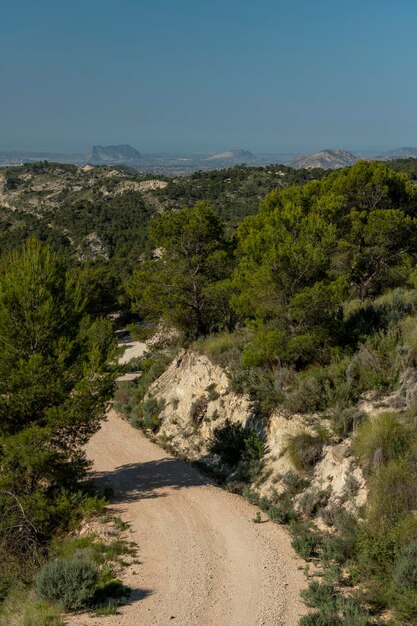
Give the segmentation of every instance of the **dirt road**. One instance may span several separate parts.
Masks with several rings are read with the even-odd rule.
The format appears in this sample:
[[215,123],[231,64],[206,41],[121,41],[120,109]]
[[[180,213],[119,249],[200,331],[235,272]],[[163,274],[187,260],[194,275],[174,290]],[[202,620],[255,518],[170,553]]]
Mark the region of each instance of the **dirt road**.
[[138,543],[140,565],[129,566],[125,582],[134,589],[129,604],[121,609],[120,615],[101,618],[85,618],[84,623],[92,625],[121,626],[295,626],[304,609],[299,598],[300,589],[304,587],[303,562],[294,555],[287,530],[269,522],[253,523],[256,509],[241,498],[214,486],[186,463],[174,459],[111,411],[107,421],[89,443],[88,452],[100,480],[110,482],[116,490],[116,500],[111,509],[131,525],[132,539]]

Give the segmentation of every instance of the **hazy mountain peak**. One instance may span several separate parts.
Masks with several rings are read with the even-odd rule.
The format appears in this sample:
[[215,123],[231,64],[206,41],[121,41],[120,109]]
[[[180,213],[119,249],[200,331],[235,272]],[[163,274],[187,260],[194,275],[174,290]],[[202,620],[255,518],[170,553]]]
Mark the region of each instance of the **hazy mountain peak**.
[[336,169],[352,165],[358,161],[358,157],[346,150],[338,149],[325,149],[320,152],[304,155],[296,159],[289,164],[293,167],[299,169],[303,168],[308,169],[316,168],[329,169]]
[[417,148],[413,147],[401,147],[396,149],[383,153],[382,157],[386,159],[397,158],[417,158]]
[[86,157],[88,162],[94,164],[99,165],[106,164],[110,165],[121,164],[130,164],[137,163],[142,159],[142,155],[134,148],[128,144],[120,144],[122,145],[99,146],[93,146],[91,150],[88,152]]
[[250,160],[255,158],[253,154],[250,151],[239,149],[232,150],[220,153],[217,153],[206,158],[207,161],[216,160],[238,160],[245,159]]

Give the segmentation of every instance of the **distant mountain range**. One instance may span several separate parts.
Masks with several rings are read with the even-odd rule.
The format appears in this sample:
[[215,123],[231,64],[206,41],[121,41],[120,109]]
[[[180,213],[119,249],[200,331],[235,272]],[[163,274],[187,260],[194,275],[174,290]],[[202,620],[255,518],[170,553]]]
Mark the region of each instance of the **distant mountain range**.
[[381,153],[353,153],[346,150],[336,149],[326,149],[306,155],[282,153],[255,154],[247,150],[235,149],[213,154],[165,154],[143,154],[128,144],[120,145],[94,146],[85,153],[70,154],[66,153],[20,152],[0,152],[0,166],[19,165],[36,161],[45,161],[79,165],[96,165],[127,166],[142,173],[163,174],[170,176],[189,174],[200,170],[205,171],[244,164],[255,166],[264,166],[272,163],[289,165],[297,169],[335,169],[351,166],[360,159],[386,160],[404,158],[417,158],[417,148],[411,147],[403,147]]
[[370,155],[365,157],[361,154],[356,154],[346,150],[334,149],[327,149],[314,153],[301,156],[286,164],[297,169],[311,169],[315,168],[330,169],[337,169],[350,166],[361,159],[386,161],[396,159],[417,158],[417,148],[409,147],[402,147],[397,149],[389,151],[376,155]]
[[255,155],[248,150],[236,149],[214,154],[143,154],[128,144],[103,146],[95,145],[85,153],[68,154],[58,153],[26,152],[0,152],[0,166],[19,165],[36,161],[45,161],[79,165],[100,165],[127,166],[141,172],[172,175],[189,174],[198,170],[204,171],[243,164],[265,165],[275,161],[282,163],[288,160],[288,155]]
[[205,159],[208,161],[237,161],[244,162],[249,161],[256,160],[255,155],[249,151],[239,149],[233,150],[215,154],[210,156]]
[[417,148],[411,147],[402,147],[400,148],[386,152],[378,157],[378,160],[382,160],[411,158],[417,158]]
[[315,168],[330,169],[337,169],[353,165],[355,163],[359,160],[357,156],[350,152],[345,150],[335,149],[326,149],[319,152],[301,156],[288,164],[297,169],[311,169]]
[[122,164],[134,166],[140,164],[142,160],[142,155],[133,147],[127,144],[122,145],[108,146],[93,146],[91,150],[87,153],[86,158],[87,162],[94,165],[118,165]]

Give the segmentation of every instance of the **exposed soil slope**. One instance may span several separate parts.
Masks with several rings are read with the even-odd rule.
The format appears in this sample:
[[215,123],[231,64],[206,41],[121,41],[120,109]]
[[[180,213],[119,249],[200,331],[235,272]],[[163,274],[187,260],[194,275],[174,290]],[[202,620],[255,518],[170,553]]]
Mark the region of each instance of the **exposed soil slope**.
[[101,618],[83,618],[82,623],[131,626],[160,626],[170,624],[185,626],[295,626],[304,609],[298,594],[305,584],[302,561],[296,557],[285,529],[266,521],[258,524],[252,522],[257,510],[244,500],[214,486],[186,463],[173,458],[111,411],[108,420],[88,444],[88,455],[93,461],[98,480],[111,483],[116,491],[116,501],[112,506],[113,511],[131,524],[132,538],[138,544],[140,565],[131,566],[127,571],[126,583],[134,589],[130,603],[121,609],[120,615]]

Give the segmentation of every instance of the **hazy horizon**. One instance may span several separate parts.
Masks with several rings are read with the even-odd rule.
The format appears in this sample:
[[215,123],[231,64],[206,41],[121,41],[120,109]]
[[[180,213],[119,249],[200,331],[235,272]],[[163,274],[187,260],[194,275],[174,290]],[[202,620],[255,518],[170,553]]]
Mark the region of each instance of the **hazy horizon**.
[[[221,147],[217,149],[204,151],[170,150],[144,150],[130,142],[125,142],[143,155],[156,155],[160,154],[171,155],[204,155],[219,154],[234,150],[246,150],[256,155],[294,155],[315,153],[325,150],[344,150],[357,154],[362,153],[364,154],[383,153],[402,148],[417,148],[417,142],[415,146],[394,144],[390,146],[369,146],[360,148],[356,148],[343,146],[328,146],[314,147],[296,150],[290,148],[286,150],[272,150],[260,151],[252,150],[246,146]],[[14,153],[29,154],[33,153],[46,154],[79,155],[86,154],[93,145],[96,146],[122,145],[121,142],[110,144],[104,142],[98,143],[97,143],[78,149],[73,150],[59,149],[55,150],[39,149],[35,147],[23,148],[9,148],[3,149],[0,144],[0,152],[7,153]]]
[[25,0],[14,6],[10,3],[3,8],[0,29],[0,79],[3,93],[0,102],[0,151],[85,152],[89,146],[128,143],[144,153],[214,153],[239,147],[257,153],[308,153],[331,146],[356,151],[385,150],[417,145],[413,103],[417,97],[417,85],[415,69],[417,5],[409,0],[399,0],[397,4],[355,0],[343,6],[327,0],[299,0],[291,5],[278,0],[261,0],[256,6],[247,0],[203,3],[181,0],[171,4],[166,0],[123,0],[116,5],[108,0],[64,3],[42,0],[36,4]]

